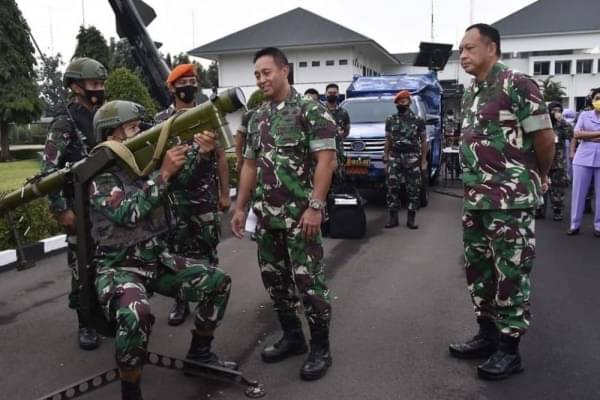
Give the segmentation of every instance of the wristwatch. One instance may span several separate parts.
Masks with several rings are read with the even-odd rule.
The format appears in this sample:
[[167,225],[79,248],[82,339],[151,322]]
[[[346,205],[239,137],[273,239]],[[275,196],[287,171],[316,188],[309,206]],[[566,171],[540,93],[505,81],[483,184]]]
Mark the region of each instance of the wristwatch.
[[320,211],[324,209],[325,203],[319,199],[311,198],[309,201],[309,206],[310,208],[315,210]]

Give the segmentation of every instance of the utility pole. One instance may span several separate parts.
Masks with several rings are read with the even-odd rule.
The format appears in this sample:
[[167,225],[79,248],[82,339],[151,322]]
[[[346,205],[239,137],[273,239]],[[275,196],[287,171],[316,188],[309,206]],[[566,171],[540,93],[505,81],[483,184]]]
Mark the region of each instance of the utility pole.
[[82,26],[86,27],[85,26],[85,0],[81,0],[82,18]]
[[430,32],[431,41],[434,42],[434,0],[431,0],[431,34]]

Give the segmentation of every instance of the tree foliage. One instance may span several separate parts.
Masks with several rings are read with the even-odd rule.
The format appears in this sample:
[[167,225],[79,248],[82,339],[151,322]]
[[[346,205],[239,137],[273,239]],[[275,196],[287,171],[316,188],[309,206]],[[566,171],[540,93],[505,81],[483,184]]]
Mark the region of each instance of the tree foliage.
[[566,89],[562,84],[562,83],[553,79],[552,75],[541,81],[542,85],[543,95],[544,101],[548,102],[553,101],[561,101],[561,99],[567,96],[565,89]]
[[109,68],[111,59],[110,54],[110,50],[106,40],[100,31],[96,27],[92,26],[87,27],[80,26],[77,36],[77,46],[72,58],[88,57],[96,60],[101,63],[106,67]]
[[44,105],[44,115],[49,116],[54,116],[64,111],[68,96],[68,92],[63,85],[63,75],[60,68],[64,63],[61,54],[59,53],[54,56],[46,57],[45,61],[40,62],[38,72],[38,76],[40,80],[40,89]]
[[139,77],[128,69],[123,67],[119,67],[110,72],[107,80],[105,83],[105,88],[107,100],[125,100],[135,102],[144,106],[149,116],[154,116],[157,111],[156,106],[147,89],[144,85]]
[[15,0],[4,0],[0,9],[0,57],[0,144],[1,148],[0,161],[6,161],[9,157],[9,123],[25,124],[40,117],[43,107],[39,94],[39,88],[36,81],[34,49],[29,36],[29,28],[18,7]]

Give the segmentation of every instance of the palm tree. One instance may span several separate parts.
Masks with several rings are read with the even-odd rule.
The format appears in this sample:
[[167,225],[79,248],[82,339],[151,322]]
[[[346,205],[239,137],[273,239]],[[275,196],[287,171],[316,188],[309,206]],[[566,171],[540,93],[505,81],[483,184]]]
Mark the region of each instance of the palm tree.
[[560,81],[553,80],[553,76],[550,76],[545,79],[541,81],[544,101],[548,102],[553,101],[562,101],[560,100],[568,95],[565,91],[565,88]]

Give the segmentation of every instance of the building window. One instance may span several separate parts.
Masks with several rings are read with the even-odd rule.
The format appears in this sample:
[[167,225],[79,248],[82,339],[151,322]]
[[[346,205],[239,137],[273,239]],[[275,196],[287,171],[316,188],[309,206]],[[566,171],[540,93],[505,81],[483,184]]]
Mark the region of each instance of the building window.
[[294,67],[293,63],[288,63],[289,70],[288,79],[289,84],[293,85],[294,83]]
[[326,66],[334,66],[334,60],[327,60],[326,62]]
[[576,73],[579,74],[588,74],[592,72],[592,70],[593,60],[589,59],[585,60],[577,60],[576,67]]
[[548,61],[537,61],[539,62],[534,62],[533,69],[533,74],[536,75],[549,75],[550,73],[550,62]]
[[302,61],[300,62],[299,63],[299,68],[305,68],[307,67],[307,63],[306,61]]
[[319,67],[320,65],[320,61],[312,61],[311,66],[314,67]]
[[348,64],[348,60],[346,59],[341,59],[338,61],[338,65],[343,66],[343,65],[347,65]]
[[578,112],[584,109],[586,104],[586,97],[584,96],[580,96],[582,97],[575,97],[575,106],[576,112]]
[[560,74],[570,74],[571,72],[571,60],[566,60],[562,61],[555,61],[555,74],[559,75]]

